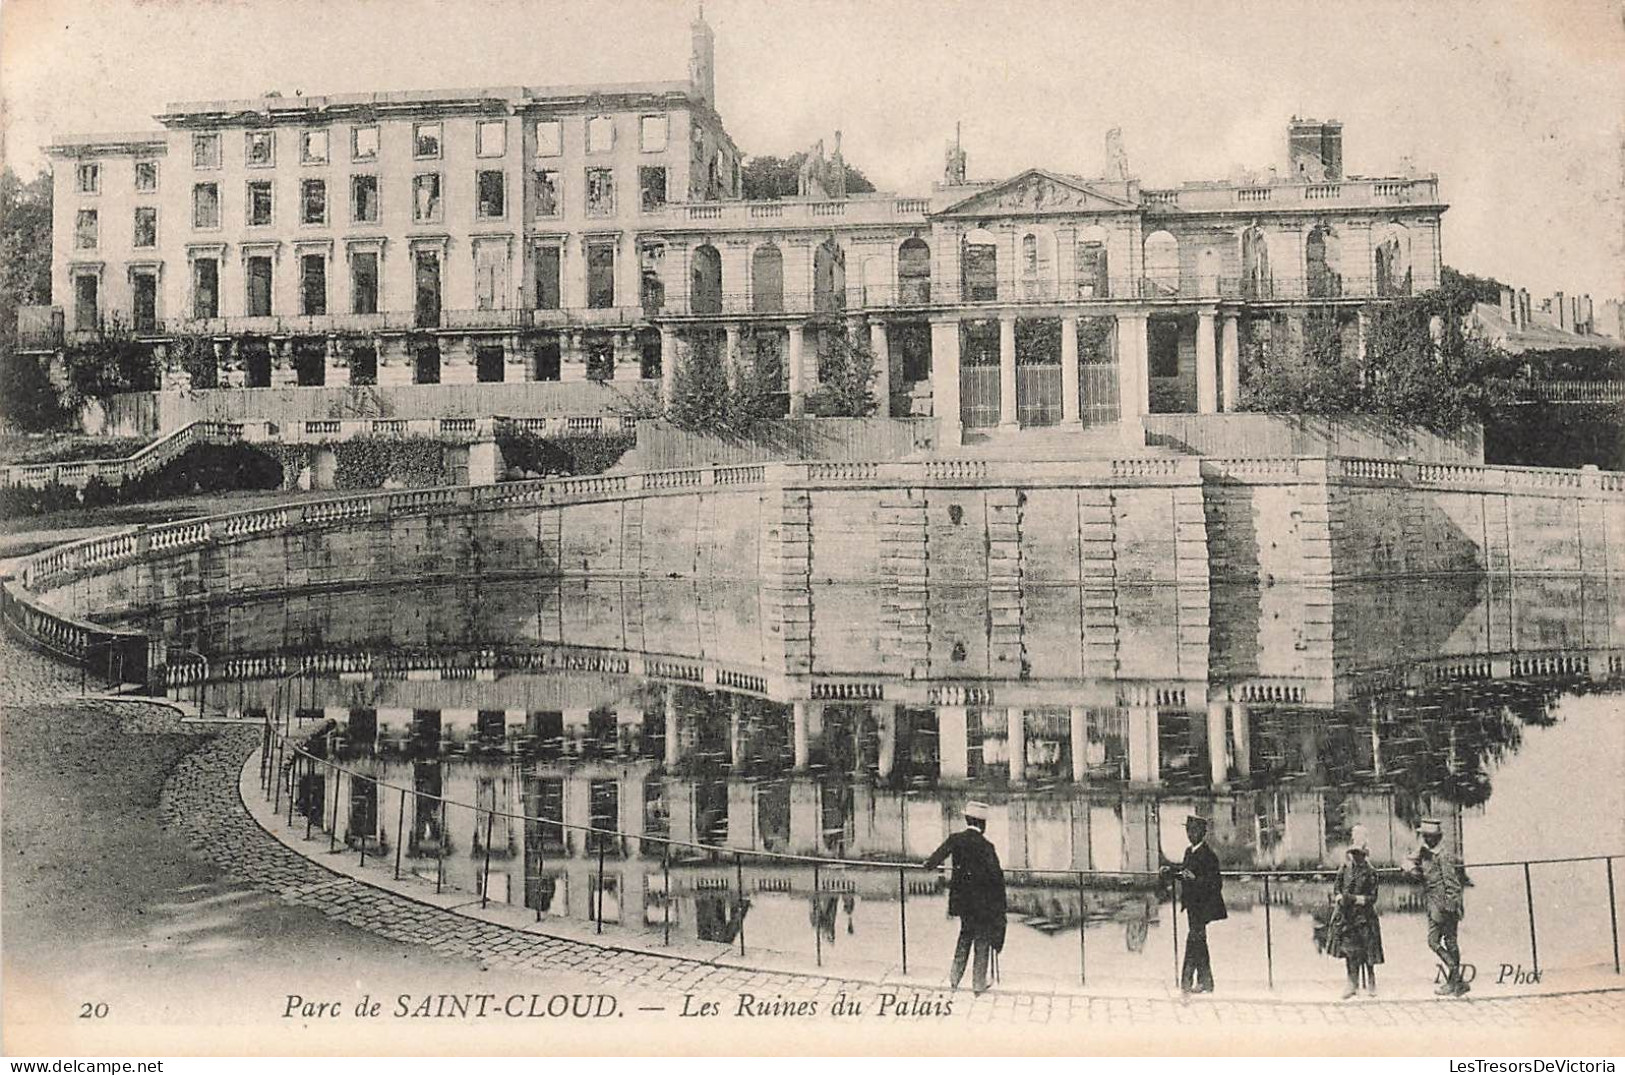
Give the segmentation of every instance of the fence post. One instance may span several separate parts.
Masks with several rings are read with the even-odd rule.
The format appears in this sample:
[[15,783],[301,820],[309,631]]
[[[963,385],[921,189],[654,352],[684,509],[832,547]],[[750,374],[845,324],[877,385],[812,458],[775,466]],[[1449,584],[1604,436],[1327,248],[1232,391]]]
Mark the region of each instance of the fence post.
[[336,763],[331,763],[333,774],[333,811],[330,832],[330,853],[336,851],[337,837],[337,825],[339,817],[343,771],[337,767]]
[[905,976],[908,972],[906,897],[906,868],[900,866],[898,871],[899,885],[900,923],[902,972]]
[[1080,943],[1080,986],[1086,985],[1086,942],[1087,910],[1085,890],[1085,879],[1083,871],[1077,871],[1077,886],[1078,890],[1080,919],[1079,923]]
[[597,888],[595,904],[595,934],[601,934],[603,922],[604,884],[604,866],[606,846],[606,841],[596,828],[588,831],[598,839],[598,857]]
[[277,743],[277,749],[272,778],[274,782],[273,803],[273,814],[280,815],[281,811],[281,793],[283,782],[283,766],[285,742],[279,737]]
[[445,799],[440,796],[440,825],[437,843],[436,882],[436,894],[441,894],[444,878],[443,864],[445,847],[447,839],[447,808]]
[[662,869],[663,867],[664,903],[663,940],[665,946],[670,946],[670,925],[672,894],[670,882],[670,844],[668,840],[664,846]]
[[745,929],[746,899],[743,881],[742,862],[742,854],[736,851],[735,855],[738,917],[738,935],[741,956],[745,956]]
[[[366,841],[371,834],[367,833],[361,833],[358,839],[359,849],[359,865],[364,868],[366,855]],[[376,831],[377,822],[376,813],[376,796],[375,799],[373,824],[374,834]],[[356,778],[352,776],[352,796],[354,793],[353,788],[353,784]],[[377,787],[376,781],[374,781],[375,795]]]
[[398,808],[397,831],[393,880],[399,880],[404,826],[404,807],[406,802],[407,790],[403,786],[399,793]]
[[1172,887],[1172,925],[1174,964],[1176,975],[1176,984],[1183,985],[1178,932],[1178,918],[1180,902],[1180,889],[1182,882],[1176,873]]
[[[313,820],[313,809],[309,794],[306,794],[303,806],[303,811],[307,820],[305,840],[309,840],[312,834]],[[303,779],[307,782],[312,781],[314,766],[314,758],[306,757],[305,762],[305,773]]]
[[1540,968],[1538,954],[1535,915],[1532,898],[1532,885],[1530,869],[1530,864],[1526,861],[1523,865],[1529,928],[1529,935],[1532,963],[1537,976]]
[[1613,856],[1605,858],[1609,899],[1610,921],[1612,934],[1613,954],[1616,974],[1621,973],[1618,922],[1616,906],[1614,874],[1613,869]]
[[493,810],[488,814],[485,838],[484,860],[481,887],[481,908],[484,909],[488,903],[489,876],[491,853],[491,841],[494,823],[495,811],[493,803]]
[[1274,986],[1273,967],[1273,945],[1270,890],[1270,875],[1266,872],[1264,876],[1263,896],[1265,919],[1267,974],[1268,988],[1273,990]]
[[817,966],[822,967],[822,932],[821,917],[822,913],[820,877],[819,865],[815,859],[813,866],[813,883],[815,915],[815,957]]

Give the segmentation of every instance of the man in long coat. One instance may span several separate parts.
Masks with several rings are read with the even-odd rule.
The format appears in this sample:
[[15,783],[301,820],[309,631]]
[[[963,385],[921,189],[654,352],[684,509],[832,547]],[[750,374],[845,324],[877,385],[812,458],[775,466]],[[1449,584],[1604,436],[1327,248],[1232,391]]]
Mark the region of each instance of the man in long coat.
[[1417,848],[1403,860],[1408,873],[1422,882],[1428,922],[1428,944],[1445,967],[1447,978],[1435,991],[1439,996],[1462,996],[1471,988],[1462,977],[1460,952],[1457,937],[1460,921],[1464,914],[1463,885],[1460,861],[1443,846],[1443,829],[1437,819],[1423,819],[1418,827],[1419,843]]
[[925,869],[935,869],[951,858],[953,867],[949,888],[949,915],[960,919],[961,926],[951,969],[951,985],[957,988],[963,976],[967,961],[974,950],[973,991],[979,995],[989,988],[988,971],[991,951],[1003,950],[1006,924],[1006,896],[1003,870],[995,849],[984,835],[989,809],[985,803],[970,801],[964,808],[966,828],[950,835],[924,863]]
[[1205,841],[1209,824],[1206,818],[1193,814],[1186,819],[1185,826],[1189,845],[1178,868],[1180,898],[1187,914],[1188,930],[1180,982],[1182,993],[1206,993],[1214,991],[1214,984],[1206,931],[1209,923],[1226,919],[1228,914],[1222,895],[1222,879],[1218,857]]

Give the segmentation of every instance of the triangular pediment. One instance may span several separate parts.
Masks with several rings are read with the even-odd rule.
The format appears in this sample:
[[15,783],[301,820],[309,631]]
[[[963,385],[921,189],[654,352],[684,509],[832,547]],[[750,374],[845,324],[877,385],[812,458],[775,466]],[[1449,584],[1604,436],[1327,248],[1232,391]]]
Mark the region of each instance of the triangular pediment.
[[1050,213],[1071,213],[1095,211],[1118,211],[1138,208],[1134,204],[1099,189],[1084,181],[1036,169],[1030,169],[1002,183],[972,195],[942,211],[938,216],[990,216],[1006,214],[1028,215]]

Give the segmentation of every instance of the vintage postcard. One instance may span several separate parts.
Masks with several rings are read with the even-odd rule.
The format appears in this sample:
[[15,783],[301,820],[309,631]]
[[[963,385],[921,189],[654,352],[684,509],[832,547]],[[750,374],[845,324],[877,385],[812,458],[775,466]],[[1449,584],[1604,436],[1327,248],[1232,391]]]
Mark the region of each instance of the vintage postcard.
[[1089,1053],[1597,1057],[1625,1051],[1619,903],[1625,898],[1625,25],[1615,0],[1270,3],[857,0],[10,0],[0,9],[4,176],[0,178],[0,896],[4,1050],[9,1057]]

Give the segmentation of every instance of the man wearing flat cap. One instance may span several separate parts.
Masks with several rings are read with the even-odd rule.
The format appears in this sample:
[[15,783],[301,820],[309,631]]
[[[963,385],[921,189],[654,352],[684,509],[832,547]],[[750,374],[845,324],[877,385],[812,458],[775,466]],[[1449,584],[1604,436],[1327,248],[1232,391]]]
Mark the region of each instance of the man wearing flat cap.
[[949,916],[960,918],[961,926],[951,969],[951,986],[957,989],[969,958],[974,950],[973,991],[979,995],[989,988],[988,971],[991,952],[1003,949],[1006,925],[1006,896],[1003,871],[996,850],[984,834],[989,813],[987,804],[971,800],[964,807],[965,828],[950,835],[924,863],[925,869],[937,869],[946,860],[952,859],[952,875],[949,886]]
[[1193,814],[1185,819],[1185,828],[1189,845],[1177,870],[1180,898],[1187,915],[1188,925],[1185,955],[1181,969],[1180,987],[1183,993],[1211,993],[1214,985],[1206,931],[1209,923],[1226,919],[1228,914],[1222,895],[1222,879],[1218,857],[1206,841],[1210,822],[1204,816]]
[[1411,876],[1421,881],[1428,920],[1428,944],[1447,971],[1446,979],[1435,991],[1440,996],[1462,996],[1471,988],[1462,978],[1461,959],[1457,937],[1460,921],[1464,914],[1462,869],[1459,860],[1443,846],[1443,830],[1439,820],[1429,818],[1421,821],[1418,827],[1419,844],[1404,860],[1404,867]]

